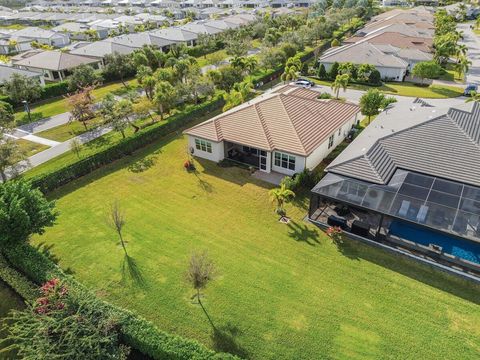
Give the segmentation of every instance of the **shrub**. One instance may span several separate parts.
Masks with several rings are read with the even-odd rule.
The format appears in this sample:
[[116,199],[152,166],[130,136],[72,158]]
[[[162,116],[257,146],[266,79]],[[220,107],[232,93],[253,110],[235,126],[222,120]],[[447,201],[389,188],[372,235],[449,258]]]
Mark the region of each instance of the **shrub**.
[[338,62],[334,62],[331,67],[328,75],[331,79],[335,79],[339,72],[339,64]]
[[323,80],[327,78],[328,77],[324,64],[320,64],[319,68],[318,69],[317,75],[319,79]]
[[379,71],[375,69],[370,74],[368,80],[369,84],[374,85],[379,85],[381,82],[381,76]]
[[333,39],[331,43],[331,47],[336,47],[340,46],[340,41],[337,39]]
[[205,114],[223,106],[223,98],[215,98],[209,102],[194,106],[189,110],[172,116],[167,123],[161,123],[142,129],[133,135],[110,147],[57,170],[34,179],[32,182],[35,187],[39,187],[44,193],[55,189],[71,181],[87,174],[102,166],[103,166],[132,153],[137,150],[178,129],[187,124],[194,118]]
[[127,345],[154,359],[168,359],[183,360],[196,359],[200,360],[207,359],[232,360],[238,358],[230,354],[216,353],[195,341],[169,334],[160,330],[152,323],[124,309],[115,306],[99,299],[89,290],[71,276],[67,276],[60,268],[28,244],[23,244],[4,249],[4,253],[9,262],[17,269],[39,285],[53,278],[57,278],[70,289],[69,294],[73,297],[72,301],[90,302],[92,307],[99,311],[111,314],[118,321],[121,338]]
[[47,84],[45,85],[42,91],[41,98],[43,100],[63,95],[67,93],[68,91],[68,81],[62,81],[60,82],[53,83]]
[[332,99],[333,97],[330,93],[325,92],[321,93],[318,97],[318,99]]

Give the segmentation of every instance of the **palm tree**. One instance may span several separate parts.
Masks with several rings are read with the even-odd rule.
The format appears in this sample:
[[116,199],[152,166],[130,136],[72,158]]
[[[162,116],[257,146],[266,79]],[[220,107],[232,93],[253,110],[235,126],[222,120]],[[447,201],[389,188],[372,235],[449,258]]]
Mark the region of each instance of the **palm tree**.
[[297,78],[298,76],[298,72],[295,66],[290,66],[285,68],[284,72],[281,76],[282,81],[287,82],[291,81]]
[[480,93],[478,93],[475,91],[471,91],[470,93],[470,97],[465,101],[467,102],[471,102],[475,101],[476,102],[480,102]]
[[240,56],[234,56],[230,61],[231,66],[235,68],[239,69],[243,71],[245,68],[245,58]]
[[257,66],[257,62],[258,63],[255,57],[251,56],[245,58],[244,63],[245,68],[248,72],[250,74],[254,72]]
[[340,98],[339,97],[339,92],[342,88],[345,92],[348,85],[349,80],[350,76],[347,74],[343,74],[341,75],[337,75],[334,82],[331,85],[332,90],[334,91],[336,95],[336,99]]
[[291,190],[287,188],[286,188],[285,184],[280,184],[282,185],[278,188],[273,189],[269,191],[270,198],[272,202],[276,204],[276,213],[282,216],[280,217],[283,218],[286,216],[286,212],[284,208],[284,204],[290,201],[291,198],[295,197],[295,193]]
[[466,45],[462,44],[458,44],[456,48],[455,55],[457,58],[458,59],[462,56],[466,56],[468,49]]
[[463,56],[459,57],[458,61],[455,66],[458,74],[459,79],[460,78],[467,73],[472,63],[466,56]]

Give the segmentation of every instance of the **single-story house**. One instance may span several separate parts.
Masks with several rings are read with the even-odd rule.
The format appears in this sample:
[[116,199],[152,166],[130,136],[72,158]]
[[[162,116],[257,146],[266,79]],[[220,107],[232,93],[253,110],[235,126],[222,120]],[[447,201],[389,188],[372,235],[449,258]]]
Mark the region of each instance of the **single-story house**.
[[433,38],[423,37],[417,37],[404,35],[399,33],[391,32],[384,32],[382,33],[376,33],[367,37],[353,37],[345,40],[344,43],[349,44],[363,42],[368,42],[374,45],[391,45],[396,47],[403,48],[417,49],[426,52],[431,52],[433,48]]
[[365,64],[370,64],[375,66],[380,73],[382,79],[401,82],[407,74],[408,66],[408,62],[394,55],[385,53],[377,47],[369,42],[364,41],[358,43],[345,45],[338,47],[331,48],[320,57],[319,62],[324,65],[328,73],[334,62],[341,63],[350,62],[358,65]]
[[69,38],[75,40],[85,40],[90,39],[85,32],[90,31],[94,31],[99,39],[102,39],[108,36],[108,31],[97,31],[96,29],[92,29],[91,27],[84,23],[76,22],[67,22],[52,28],[52,31],[68,34]]
[[104,59],[106,55],[112,55],[116,53],[123,55],[127,55],[133,53],[139,47],[134,47],[116,43],[116,42],[105,40],[101,41],[97,41],[77,48],[70,51],[70,54],[84,56],[97,59],[102,62],[105,66]]
[[155,30],[151,32],[145,32],[129,34],[122,35],[106,39],[105,41],[114,43],[134,48],[140,48],[146,45],[154,46],[164,51],[168,51],[170,46],[176,43],[176,41],[159,36]]
[[387,112],[381,113],[326,169],[327,173],[312,190],[309,217],[311,221],[332,226],[338,226],[359,236],[409,250],[444,263],[453,263],[458,267],[472,269],[480,273],[480,102],[460,103],[452,107],[437,107],[420,98],[410,102],[398,102]]
[[82,56],[56,50],[54,51],[45,51],[33,52],[20,58],[18,57],[12,60],[13,66],[18,68],[43,74],[46,79],[52,81],[63,81],[78,65],[87,64],[97,69],[101,67],[101,60],[97,58]]
[[[69,44],[70,40],[68,34],[57,32],[36,27],[29,27],[12,32],[10,39],[16,41],[20,43],[37,41],[38,43],[60,48],[65,46]],[[26,48],[21,50],[27,50]]]
[[0,85],[6,81],[10,80],[13,74],[17,74],[25,76],[32,80],[37,81],[44,87],[45,83],[43,76],[37,72],[28,71],[1,64],[0,65]]
[[196,157],[218,162],[224,159],[228,159],[247,164],[267,173],[274,172],[287,175],[299,173],[306,169],[313,169],[348,135],[352,128],[358,122],[359,106],[335,100],[318,100],[319,92],[293,86],[283,86],[275,91],[261,96],[191,128],[183,132],[187,135],[190,152]]
[[179,44],[184,44],[188,46],[193,46],[198,37],[198,34],[184,29],[179,27],[171,27],[169,28],[161,29],[150,32],[150,34],[156,37],[168,40],[169,42]]

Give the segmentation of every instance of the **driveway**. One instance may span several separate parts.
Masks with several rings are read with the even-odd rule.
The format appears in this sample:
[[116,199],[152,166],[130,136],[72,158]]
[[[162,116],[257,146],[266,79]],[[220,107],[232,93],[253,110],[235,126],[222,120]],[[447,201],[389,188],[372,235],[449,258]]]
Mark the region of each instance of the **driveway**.
[[480,85],[480,37],[474,33],[470,26],[474,23],[471,22],[467,23],[462,23],[458,25],[457,29],[463,32],[463,40],[460,41],[468,47],[468,52],[467,57],[473,62],[467,74],[467,83],[474,83]]

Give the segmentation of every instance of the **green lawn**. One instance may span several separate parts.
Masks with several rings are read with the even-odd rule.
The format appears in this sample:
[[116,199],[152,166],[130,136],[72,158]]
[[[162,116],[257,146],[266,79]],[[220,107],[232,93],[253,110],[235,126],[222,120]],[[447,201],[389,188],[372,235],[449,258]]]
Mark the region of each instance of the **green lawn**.
[[[449,98],[461,96],[464,90],[460,87],[452,86],[429,85],[431,86],[419,86],[412,83],[404,82],[402,83],[385,83],[384,85],[377,87],[373,87],[365,85],[355,84],[349,84],[348,88],[356,90],[368,91],[370,89],[375,88],[387,94],[391,94],[396,95],[412,97],[431,98]],[[320,80],[309,78],[316,83],[321,85],[330,86],[332,82],[330,81]]]
[[216,57],[225,59],[229,56],[224,49],[222,49],[215,52],[207,54],[208,55],[204,56],[197,57],[197,62],[199,66],[199,67],[203,67],[207,65],[211,65],[212,58],[216,58]]
[[97,126],[102,125],[102,120],[98,117],[91,120],[87,124],[87,130],[84,126],[80,121],[75,121],[56,127],[43,131],[37,134],[36,135],[44,138],[60,142],[63,142],[74,137],[82,134],[93,129]]
[[[43,235],[31,239],[37,245],[44,243],[59,260],[61,266],[72,271],[76,277],[103,298],[137,312],[169,332],[196,339],[214,349],[230,351],[252,359],[408,359],[478,359],[480,352],[480,288],[431,269],[353,241],[347,241],[338,248],[317,228],[302,221],[307,211],[308,199],[300,194],[287,210],[293,221],[288,225],[279,223],[268,198],[269,185],[252,179],[244,169],[222,167],[207,161],[196,161],[198,173],[187,173],[182,166],[186,156],[186,139],[172,136],[72,183],[51,195],[55,199],[60,213],[57,224]],[[219,331],[215,336],[202,308],[191,302],[193,292],[183,279],[191,251],[207,249],[218,270],[217,279],[206,289],[203,301],[209,316]],[[122,277],[123,254],[114,232],[105,221],[109,206],[117,198],[126,215],[125,236],[129,253],[137,262],[144,284],[136,284]]]
[[[57,98],[40,103],[31,105],[31,115],[32,121],[35,121],[69,111],[66,99],[62,97],[63,98]],[[98,88],[92,91],[92,93],[96,101],[101,101],[108,93],[121,91],[123,86],[122,82],[116,82]],[[15,118],[18,124],[24,124],[29,122],[28,115],[23,111],[19,111],[15,113]],[[134,80],[127,82],[130,86],[134,87],[138,85],[137,80]]]
[[23,139],[21,139],[16,140],[16,141],[19,146],[25,153],[27,157],[31,156],[37,153],[45,150],[49,148],[49,146]]

